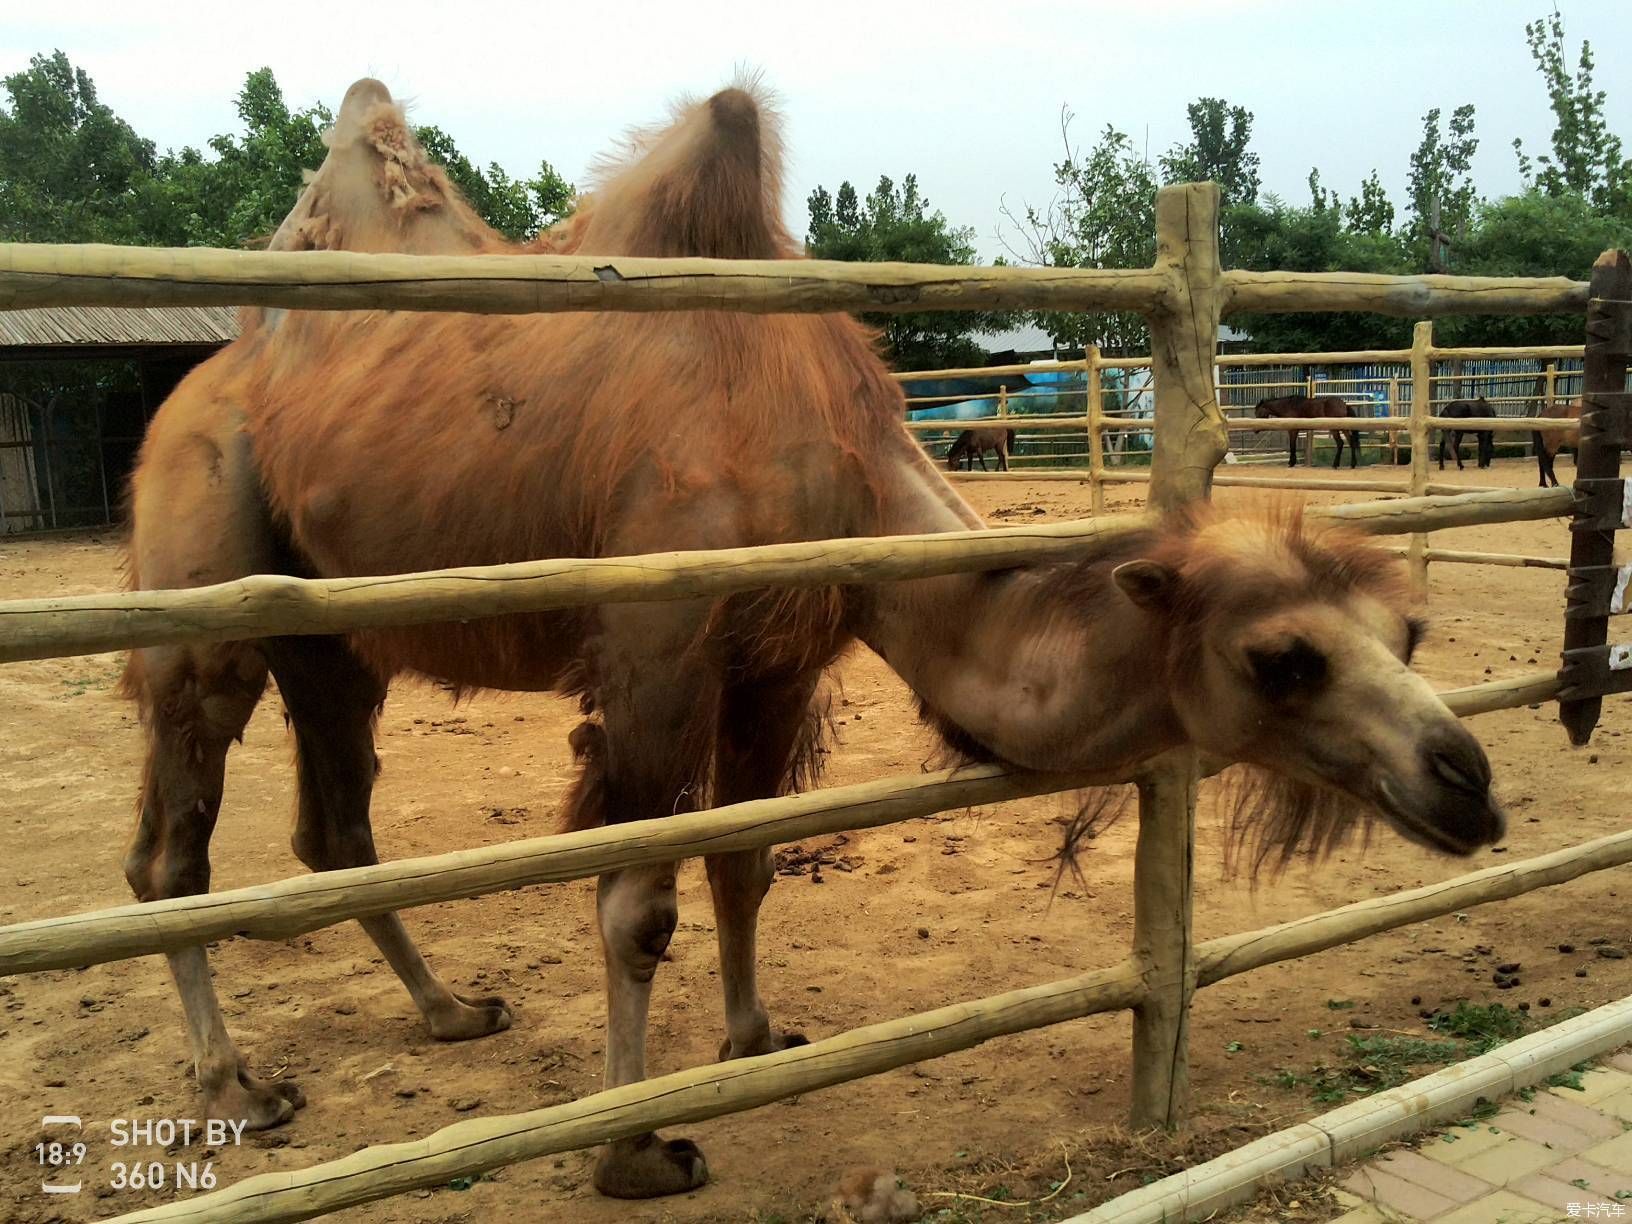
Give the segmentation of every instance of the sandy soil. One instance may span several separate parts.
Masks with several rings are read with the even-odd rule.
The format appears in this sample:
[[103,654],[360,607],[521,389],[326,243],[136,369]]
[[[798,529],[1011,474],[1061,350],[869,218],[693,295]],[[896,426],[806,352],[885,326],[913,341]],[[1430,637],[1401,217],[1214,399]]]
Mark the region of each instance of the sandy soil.
[[[351,924],[282,943],[232,942],[216,950],[216,973],[231,1026],[257,1067],[300,1079],[311,1103],[288,1127],[209,1154],[222,1184],[428,1133],[457,1119],[563,1101],[598,1089],[604,1018],[588,881],[417,910],[407,920],[434,963],[455,982],[507,995],[517,1011],[513,1030],[480,1042],[444,1046],[428,1039],[395,977]],[[1059,799],[1019,801],[830,840],[826,870],[781,878],[766,906],[761,947],[766,996],[779,1022],[817,1035],[1113,963],[1125,954],[1131,929],[1131,820],[1103,835],[1087,858],[1088,884],[1049,896]],[[348,1219],[425,1222],[491,1218],[504,1211],[538,1221],[796,1219],[822,1206],[841,1172],[857,1164],[893,1165],[922,1191],[968,1185],[972,1169],[1019,1167],[1126,1115],[1129,1021],[1111,1015],[1007,1039],[931,1063],[690,1129],[709,1154],[714,1181],[691,1197],[639,1206],[601,1201],[586,1187],[587,1155],[574,1153],[506,1169],[466,1190],[440,1189],[355,1210]],[[1333,1058],[1350,1024],[1420,1033],[1419,1011],[1460,999],[1587,1007],[1632,992],[1632,961],[1595,958],[1590,938],[1632,938],[1623,874],[1610,873],[1228,981],[1202,993],[1192,1020],[1195,1129],[1221,1145],[1318,1109],[1305,1088],[1280,1089],[1267,1076]],[[188,1117],[195,1107],[180,1009],[161,963],[150,959],[0,982],[0,1215],[17,1221],[81,1220],[154,1204],[176,1190],[112,1191],[112,1119]],[[119,868],[143,746],[132,711],[111,694],[119,659],[99,656],[0,667],[0,923],[119,904],[128,896]],[[1387,836],[1263,888],[1222,877],[1219,827],[1204,793],[1198,874],[1197,937],[1248,929],[1592,838],[1625,827],[1632,702],[1610,703],[1592,748],[1572,754],[1550,706],[1485,715],[1473,724],[1492,756],[1513,820],[1508,844],[1470,863],[1442,860]],[[394,858],[545,834],[567,781],[572,711],[556,698],[484,694],[456,711],[433,685],[395,690],[383,716],[375,824],[382,855]],[[1549,666],[1557,657],[1563,577],[1558,572],[1444,565],[1433,568],[1433,631],[1420,666],[1442,688]],[[293,778],[277,700],[266,700],[230,763],[227,806],[215,839],[216,887],[232,887],[299,873],[287,842]],[[660,1074],[711,1060],[722,1033],[711,916],[700,866],[683,871],[681,924],[654,1000],[650,1069]],[[828,781],[846,783],[917,770],[932,749],[897,679],[861,650],[841,663],[845,723]],[[10,598],[113,589],[119,560],[111,538],[0,543],[0,589]],[[81,1114],[90,1148],[80,1196],[41,1196],[34,1152],[42,1114]],[[1086,513],[1085,485],[985,482],[962,486],[993,523]],[[1563,525],[1548,521],[1442,533],[1441,547],[1560,554],[1568,547]],[[1506,461],[1463,482],[1533,484],[1529,461]],[[1113,1185],[1082,1176],[1071,1188],[1077,1207],[1138,1183],[1136,1173]],[[1489,973],[1495,961],[1522,962],[1522,987],[1498,993]],[[171,1164],[205,1158],[197,1147],[141,1154]],[[1225,504],[1253,494],[1222,489]]]

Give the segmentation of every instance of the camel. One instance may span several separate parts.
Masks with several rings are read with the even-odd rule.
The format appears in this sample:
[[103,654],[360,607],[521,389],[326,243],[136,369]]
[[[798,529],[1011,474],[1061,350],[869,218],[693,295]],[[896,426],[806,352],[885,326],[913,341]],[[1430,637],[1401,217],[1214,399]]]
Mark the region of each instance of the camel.
[[[393,676],[433,677],[458,690],[550,691],[579,698],[586,716],[569,738],[581,761],[564,822],[580,828],[771,796],[807,780],[822,672],[855,640],[875,650],[917,693],[925,715],[959,754],[1031,770],[1092,770],[1114,779],[1153,755],[1185,744],[1271,772],[1279,783],[1262,825],[1284,846],[1327,844],[1342,822],[1367,811],[1435,850],[1466,854],[1499,838],[1504,825],[1482,749],[1407,663],[1418,635],[1392,560],[1352,538],[1314,533],[1297,514],[1233,520],[1201,510],[1116,539],[1075,561],[880,585],[600,607],[332,636],[149,648],[132,653],[123,684],[143,712],[148,753],[125,875],[142,901],[206,892],[227,754],[272,675],[285,704],[297,761],[296,856],[316,871],[376,862],[369,815],[376,717]],[[556,557],[605,556],[874,534],[959,531],[982,524],[903,427],[904,402],[865,329],[846,315],[583,313],[520,316],[246,311],[243,336],[184,380],[152,421],[133,483],[129,581],[137,590],[197,586],[260,572],[333,577]],[[533,248],[613,255],[797,259],[799,246],[783,228],[777,113],[754,82],[678,106],[602,166],[580,213]],[[505,253],[424,156],[384,86],[363,80],[347,92],[324,161],[273,246]],[[642,1080],[652,982],[677,921],[675,863],[604,874],[595,901],[607,975],[606,1089]],[[767,1054],[805,1041],[773,1027],[756,978],[757,916],[773,875],[769,849],[708,857],[725,1005],[724,1059]],[[203,1110],[259,1128],[285,1122],[305,1100],[296,1086],[255,1077],[223,1023],[204,947],[168,954],[188,1024]],[[396,914],[361,920],[438,1039],[479,1038],[510,1026],[503,1000],[456,995],[428,965]],[[603,1194],[634,1199],[687,1191],[707,1181],[707,1161],[691,1141],[643,1134],[603,1146],[592,1179]]]

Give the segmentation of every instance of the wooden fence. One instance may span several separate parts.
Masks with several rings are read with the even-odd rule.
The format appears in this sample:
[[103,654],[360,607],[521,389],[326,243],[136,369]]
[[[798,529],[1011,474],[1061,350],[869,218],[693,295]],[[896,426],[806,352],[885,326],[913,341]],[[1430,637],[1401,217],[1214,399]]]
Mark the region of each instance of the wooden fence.
[[[1400,315],[1584,311],[1589,287],[1572,281],[1224,272],[1218,267],[1216,186],[1188,183],[1158,194],[1158,261],[1146,270],[996,269],[740,261],[294,254],[0,246],[0,305],[251,303],[296,308],[521,311],[718,309],[756,311],[983,309],[1143,310],[1152,322],[1155,405],[1150,504],[1164,510],[1206,495],[1229,429],[1214,396],[1217,323],[1226,310],[1360,310]],[[1268,928],[1195,944],[1190,921],[1197,779],[1221,765],[1185,751],[1148,761],[1130,781],[1140,788],[1133,950],[1112,967],[851,1031],[799,1048],[661,1077],[529,1113],[463,1121],[413,1143],[374,1147],[312,1168],[252,1178],[221,1191],[125,1216],[130,1220],[291,1220],[311,1217],[529,1158],[740,1110],[1071,1018],[1120,1009],[1134,1011],[1134,1125],[1176,1124],[1186,1113],[1187,1027],[1193,991],[1244,971],[1356,940],[1367,935],[1632,862],[1630,833]],[[0,603],[0,662],[194,639],[223,640],[438,621],[630,599],[689,598],[769,585],[896,580],[1060,556],[1138,523],[1131,517],[1050,526],[881,540],[844,540],[656,557],[570,560],[359,579],[312,581],[263,576],[208,589]],[[1114,779],[1013,773],[987,768],[879,781],[665,818],[0,928],[0,973],[39,971],[142,955],[238,934],[275,939],[356,917],[653,862],[764,845]],[[1430,555],[1415,541],[1440,528],[1579,514],[1572,489],[1433,493],[1414,476],[1409,498],[1316,511],[1374,534],[1410,534],[1413,562]],[[1447,704],[1464,717],[1559,697],[1559,676],[1539,672],[1445,693]],[[1403,423],[1416,436],[1431,424],[1425,417]]]
[[[1410,436],[1409,471],[1405,479],[1378,477],[1319,478],[1293,475],[1214,474],[1213,486],[1350,493],[1394,492],[1416,496],[1466,492],[1470,486],[1432,481],[1433,429],[1478,430],[1528,437],[1535,432],[1561,434],[1573,442],[1579,433],[1579,422],[1520,416],[1443,418],[1432,411],[1456,397],[1435,394],[1440,383],[1464,383],[1481,375],[1433,373],[1437,362],[1523,358],[1552,362],[1541,373],[1543,401],[1550,406],[1556,398],[1557,359],[1581,359],[1584,346],[1436,347],[1431,319],[1416,324],[1411,348],[1314,353],[1215,354],[1213,393],[1268,390],[1314,395],[1347,379],[1233,385],[1219,381],[1218,371],[1228,368],[1394,364],[1410,369],[1407,379],[1389,379],[1387,415],[1353,419],[1358,432]],[[1046,382],[1026,391],[1002,386],[996,395],[953,395],[909,398],[908,406],[983,399],[993,401],[995,413],[975,418],[907,421],[908,431],[952,434],[967,428],[1002,426],[1028,433],[1068,431],[1085,433],[1084,466],[952,473],[953,480],[1046,481],[1088,482],[1093,513],[1104,513],[1107,484],[1149,484],[1150,471],[1107,464],[1106,434],[1152,433],[1153,419],[1105,409],[1107,396],[1127,394],[1105,389],[1104,371],[1150,369],[1151,357],[1107,357],[1090,345],[1082,359],[971,369],[901,372],[893,376],[903,382],[981,376],[1022,378],[1029,373],[1082,373],[1084,390],[1061,391]],[[1409,554],[1413,591],[1426,595],[1429,562],[1547,567],[1548,558],[1428,549],[1426,537],[1418,535]],[[1306,461],[1312,463],[1316,435],[1344,423],[1328,418],[1264,419],[1234,414],[1220,407],[1229,434],[1304,432]],[[1028,415],[1014,410],[1029,397],[1081,395],[1083,412]]]

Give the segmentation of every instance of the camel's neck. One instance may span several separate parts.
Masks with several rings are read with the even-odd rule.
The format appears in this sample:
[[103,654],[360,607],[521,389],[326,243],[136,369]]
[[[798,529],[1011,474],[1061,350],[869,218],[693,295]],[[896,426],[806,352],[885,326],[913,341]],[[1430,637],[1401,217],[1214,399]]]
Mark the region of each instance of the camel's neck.
[[[1068,605],[1048,592],[1049,571],[1022,569],[995,574],[977,573],[882,585],[874,591],[862,637],[922,698],[929,710],[998,760],[1031,769],[1116,771],[1182,742],[1183,736],[1168,699],[1161,644],[1147,617],[1111,588],[1109,561],[1091,565],[1086,589]],[[891,488],[899,494],[887,515],[886,530],[892,533],[955,531],[978,525],[978,519],[919,454],[899,457]]]

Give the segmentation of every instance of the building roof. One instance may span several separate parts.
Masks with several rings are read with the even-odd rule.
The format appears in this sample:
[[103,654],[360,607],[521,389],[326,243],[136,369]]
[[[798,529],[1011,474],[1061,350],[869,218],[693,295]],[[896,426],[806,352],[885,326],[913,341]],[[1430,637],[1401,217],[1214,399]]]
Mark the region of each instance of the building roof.
[[178,346],[220,346],[238,337],[237,309],[230,307],[173,307],[131,308],[80,306],[51,308],[0,310],[0,349],[50,350],[63,356],[76,355],[83,350],[110,350]]

